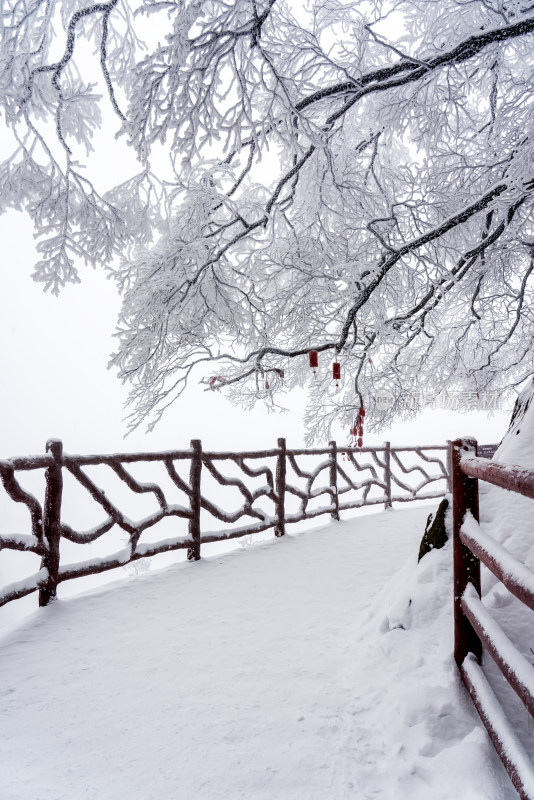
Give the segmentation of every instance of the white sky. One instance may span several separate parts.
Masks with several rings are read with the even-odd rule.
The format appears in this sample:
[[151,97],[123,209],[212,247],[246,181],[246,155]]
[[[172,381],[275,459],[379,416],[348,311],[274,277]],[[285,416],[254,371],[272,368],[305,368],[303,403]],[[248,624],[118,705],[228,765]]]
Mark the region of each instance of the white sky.
[[[205,392],[203,387],[193,385],[189,394],[173,406],[153,433],[147,436],[142,428],[126,439],[123,405],[128,391],[107,368],[109,354],[114,348],[113,333],[120,302],[114,286],[101,271],[82,270],[82,283],[65,289],[57,298],[46,293],[30,278],[36,258],[31,223],[21,214],[11,212],[0,218],[0,240],[2,244],[0,267],[4,290],[0,319],[1,350],[0,355],[1,392],[0,457],[43,452],[46,440],[52,437],[61,438],[68,452],[103,452],[187,448],[191,438],[201,438],[206,449],[255,449],[275,445],[277,437],[285,436],[290,446],[302,446],[304,433],[300,412],[303,394],[296,392],[290,414],[269,413],[261,405],[251,413],[235,407],[219,393]],[[388,438],[393,444],[439,443],[469,433],[486,442],[500,440],[508,424],[509,412],[496,414],[490,420],[485,413],[460,413],[428,410],[412,423],[397,425],[391,430],[365,437],[365,444],[380,444]]]

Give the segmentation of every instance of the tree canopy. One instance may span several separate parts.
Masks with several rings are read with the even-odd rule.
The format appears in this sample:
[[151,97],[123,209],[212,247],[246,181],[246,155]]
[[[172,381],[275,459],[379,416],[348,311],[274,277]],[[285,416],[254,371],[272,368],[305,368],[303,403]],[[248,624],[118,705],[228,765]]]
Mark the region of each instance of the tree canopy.
[[[308,418],[314,434],[321,436],[335,419],[351,423],[357,409],[385,388],[399,398],[407,391],[437,394],[445,387],[479,392],[512,390],[534,372],[533,257],[534,129],[534,5],[527,0],[302,0],[115,0],[87,5],[75,0],[5,0],[2,11],[0,81],[8,157],[0,167],[0,210],[23,207],[33,219],[41,258],[33,276],[53,292],[77,278],[80,262],[106,267],[115,278],[124,298],[112,364],[131,385],[132,423],[155,422],[194,377],[248,405],[261,398],[276,406],[285,392],[303,383],[309,387]],[[132,174],[118,179],[114,160],[99,174],[95,159],[115,134]],[[373,418],[378,423],[409,411],[400,402]],[[313,379],[306,354],[319,352],[318,379]],[[337,392],[329,364],[339,360],[343,374]]]

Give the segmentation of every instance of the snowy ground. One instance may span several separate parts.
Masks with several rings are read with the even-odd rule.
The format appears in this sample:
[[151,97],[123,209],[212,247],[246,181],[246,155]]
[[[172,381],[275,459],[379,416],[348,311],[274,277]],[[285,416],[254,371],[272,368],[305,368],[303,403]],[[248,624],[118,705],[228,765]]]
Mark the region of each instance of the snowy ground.
[[1,747],[0,800],[274,800],[510,800],[516,796],[459,681],[452,660],[452,584],[450,547],[429,553],[417,567],[417,551],[429,507],[409,508],[350,520],[191,564],[181,564],[53,605],[37,612],[0,642]]

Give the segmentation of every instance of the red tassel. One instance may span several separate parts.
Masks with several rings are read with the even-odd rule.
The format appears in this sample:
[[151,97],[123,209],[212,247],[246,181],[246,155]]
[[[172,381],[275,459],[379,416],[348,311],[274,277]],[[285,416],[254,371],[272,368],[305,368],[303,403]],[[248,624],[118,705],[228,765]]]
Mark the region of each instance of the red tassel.
[[350,435],[353,439],[351,446],[361,448],[363,445],[364,421],[365,414],[365,410],[363,406],[361,406],[358,411],[358,413],[353,425],[350,429]]

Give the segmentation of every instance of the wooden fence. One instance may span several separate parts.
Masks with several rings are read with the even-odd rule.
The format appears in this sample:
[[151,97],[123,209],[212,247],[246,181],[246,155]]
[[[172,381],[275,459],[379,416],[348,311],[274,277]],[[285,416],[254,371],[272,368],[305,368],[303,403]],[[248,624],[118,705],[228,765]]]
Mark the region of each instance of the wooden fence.
[[[32,533],[0,533],[0,549],[25,551],[41,558],[39,571],[0,590],[0,605],[39,590],[39,605],[44,606],[55,597],[59,582],[99,573],[164,552],[186,548],[189,560],[199,560],[202,544],[232,539],[273,529],[276,536],[283,536],[287,525],[327,514],[338,520],[341,511],[377,504],[390,508],[392,503],[440,497],[450,488],[450,470],[447,463],[447,445],[392,448],[388,442],[381,448],[339,448],[333,440],[327,448],[289,449],[281,438],[273,450],[242,452],[204,452],[200,440],[192,440],[190,450],[149,453],[80,456],[65,454],[60,440],[48,441],[45,455],[0,460],[0,478],[9,500],[22,504],[29,513]],[[149,497],[154,508],[135,522],[105,492],[91,470],[106,468],[128,492]],[[107,556],[64,564],[61,551],[64,541],[83,546],[103,537],[114,528],[127,536],[127,545]],[[68,523],[63,512],[64,498],[74,483],[91,499],[105,519],[86,531]],[[187,531],[156,542],[146,540],[143,534],[163,520],[182,518]],[[237,497],[241,505],[228,512],[205,495],[217,485]],[[46,483],[42,502],[24,485],[24,474],[43,472]],[[134,474],[141,465],[158,466],[164,479],[147,481]],[[206,531],[206,520],[222,521],[224,530]],[[244,517],[248,524],[231,527]],[[179,502],[171,502],[170,494],[177,494]]]
[[534,611],[534,574],[479,527],[478,479],[534,499],[534,471],[514,466],[507,466],[478,457],[476,440],[460,439],[451,444],[453,499],[455,659],[467,688],[501,759],[522,800],[534,800],[534,770],[530,760],[494,694],[480,666],[483,645],[532,716],[534,712],[534,667],[514,646],[480,601],[480,561],[525,605]]

